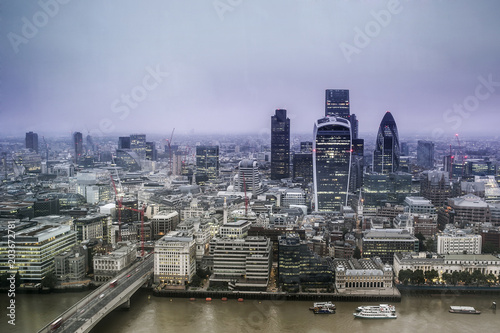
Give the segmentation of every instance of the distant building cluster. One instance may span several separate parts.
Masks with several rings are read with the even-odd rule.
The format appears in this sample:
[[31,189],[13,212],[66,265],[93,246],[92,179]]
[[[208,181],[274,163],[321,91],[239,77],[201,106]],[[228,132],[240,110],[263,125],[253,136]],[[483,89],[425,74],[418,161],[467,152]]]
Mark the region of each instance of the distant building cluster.
[[[351,111],[350,91],[345,89],[326,89],[324,109],[311,119],[311,130],[308,136],[293,134],[294,120],[283,107],[270,112],[270,129],[268,135],[253,136],[241,135],[221,135],[217,137],[169,133],[168,137],[137,133],[117,137],[97,138],[77,131],[64,138],[53,138],[30,131],[20,138],[0,140],[0,277],[16,272],[24,283],[39,283],[55,278],[61,287],[90,280],[97,284],[105,283],[131,267],[137,259],[149,254],[154,257],[153,282],[156,289],[277,292],[323,292],[352,293],[372,289],[390,294],[401,271],[437,271],[441,283],[448,273],[479,271],[483,274],[499,275],[500,231],[500,143],[494,140],[459,140],[458,136],[443,139],[415,138],[399,133],[395,118],[399,111],[380,110],[381,120],[377,127],[359,126],[363,119]],[[16,232],[16,265],[9,265],[9,233]],[[366,132],[374,132],[372,139]]]

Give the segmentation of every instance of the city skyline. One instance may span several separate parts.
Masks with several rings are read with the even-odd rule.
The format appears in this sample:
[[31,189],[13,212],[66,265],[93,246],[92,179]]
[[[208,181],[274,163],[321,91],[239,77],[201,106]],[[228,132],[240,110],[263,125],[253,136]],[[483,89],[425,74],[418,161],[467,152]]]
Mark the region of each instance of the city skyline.
[[[20,136],[29,131],[40,133],[70,133],[78,131],[95,136],[117,136],[124,133],[169,133],[175,126],[177,134],[202,133],[270,133],[269,116],[277,109],[287,109],[294,133],[312,133],[315,120],[324,114],[324,95],[326,89],[349,89],[351,113],[357,115],[360,133],[376,133],[380,117],[388,110],[397,118],[400,134],[418,134],[432,139],[459,133],[468,135],[476,133],[496,135],[494,123],[483,119],[498,119],[495,108],[499,101],[500,75],[497,56],[500,47],[496,17],[500,4],[492,1],[470,2],[392,1],[317,1],[235,2],[218,7],[211,2],[197,4],[154,2],[148,6],[134,2],[97,4],[74,1],[62,4],[54,0],[40,3],[6,2],[2,4],[4,37],[0,43],[3,60],[0,134]],[[39,3],[56,4],[48,7]]]

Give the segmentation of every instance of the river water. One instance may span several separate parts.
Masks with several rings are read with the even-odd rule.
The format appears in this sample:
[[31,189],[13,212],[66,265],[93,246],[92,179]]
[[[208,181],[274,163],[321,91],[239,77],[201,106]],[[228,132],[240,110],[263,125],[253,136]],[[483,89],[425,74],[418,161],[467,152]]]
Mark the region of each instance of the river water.
[[[156,332],[195,333],[208,332],[357,332],[444,332],[498,332],[500,328],[500,310],[494,310],[490,308],[493,301],[500,302],[500,296],[496,295],[471,296],[441,295],[403,296],[401,303],[395,303],[398,315],[397,319],[377,320],[355,319],[352,314],[357,306],[375,303],[336,302],[337,310],[335,315],[315,314],[307,309],[313,304],[308,301],[270,301],[246,300],[242,303],[232,299],[225,302],[218,299],[210,302],[200,299],[194,301],[178,298],[155,297],[145,290],[140,290],[132,297],[130,310],[117,310],[107,316],[93,329],[93,333]],[[87,293],[68,293],[64,294],[32,295],[16,295],[16,327],[7,324],[6,308],[8,301],[7,294],[0,294],[1,299],[2,317],[0,324],[0,332],[35,332],[84,296]],[[448,312],[449,305],[469,305],[483,312],[479,315],[453,314]]]

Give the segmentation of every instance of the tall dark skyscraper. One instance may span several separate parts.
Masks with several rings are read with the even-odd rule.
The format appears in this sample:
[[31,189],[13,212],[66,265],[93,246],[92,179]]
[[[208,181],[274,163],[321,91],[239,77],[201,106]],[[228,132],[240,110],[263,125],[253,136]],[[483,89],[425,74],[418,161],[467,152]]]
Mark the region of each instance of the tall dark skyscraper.
[[325,109],[325,116],[331,116],[343,118],[349,120],[350,116],[349,94],[349,90],[331,89],[326,90]]
[[75,132],[73,135],[73,139],[75,151],[75,163],[79,163],[83,154],[83,137],[81,132]]
[[348,120],[338,117],[330,117],[318,119],[314,126],[313,159],[313,173],[314,191],[315,211],[339,211],[340,207],[347,204],[351,162],[351,153],[352,145],[350,124]]
[[33,149],[37,154],[39,150],[38,139],[38,134],[30,131],[31,132],[26,133],[25,142],[27,150],[28,149]]
[[290,119],[286,117],[286,109],[277,109],[274,116],[271,117],[271,179],[277,180],[290,177]]
[[358,123],[359,123],[355,114],[351,114],[353,115],[350,115],[349,119],[351,123],[352,139],[358,139]]
[[398,133],[396,123],[391,113],[387,111],[380,124],[376,140],[376,145],[373,157],[373,171],[386,174],[398,171],[400,162],[400,149]]
[[434,166],[434,143],[430,141],[420,140],[418,141],[417,150],[417,165],[418,165],[426,169],[432,169]]
[[217,179],[219,175],[219,146],[196,146],[196,182],[202,185],[206,184],[208,181]]
[[145,159],[146,157],[146,135],[144,134],[134,134],[130,135],[130,149],[131,149],[136,152],[140,159]]
[[119,137],[118,145],[118,149],[130,149],[131,147],[130,140],[130,136],[126,137]]

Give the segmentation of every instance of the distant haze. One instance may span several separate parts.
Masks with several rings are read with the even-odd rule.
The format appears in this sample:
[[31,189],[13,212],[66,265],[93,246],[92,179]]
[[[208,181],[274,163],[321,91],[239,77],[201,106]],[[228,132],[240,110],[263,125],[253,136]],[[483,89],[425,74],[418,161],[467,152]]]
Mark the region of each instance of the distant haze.
[[138,1],[134,0],[78,0],[2,1],[1,5],[0,135],[23,135],[28,131],[48,134],[78,131],[95,135],[127,133],[170,133],[175,126],[177,133],[264,133],[270,131],[270,118],[278,107],[288,109],[292,133],[312,133],[313,122],[324,115],[325,89],[350,89],[351,113],[358,115],[360,133],[375,133],[385,112],[389,110],[394,116],[400,135],[414,133],[431,138],[462,133],[498,134],[500,95],[500,1],[445,1],[249,0]]

